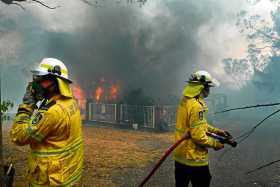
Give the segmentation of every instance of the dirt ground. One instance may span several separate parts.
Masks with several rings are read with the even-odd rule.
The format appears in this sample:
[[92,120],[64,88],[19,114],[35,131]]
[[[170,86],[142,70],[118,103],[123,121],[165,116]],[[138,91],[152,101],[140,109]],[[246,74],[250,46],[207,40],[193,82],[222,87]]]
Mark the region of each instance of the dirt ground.
[[[173,141],[173,132],[163,133],[142,132],[131,130],[126,130],[96,127],[91,125],[84,125],[83,130],[85,142],[85,162],[83,180],[84,185],[88,187],[113,187],[117,186],[130,187],[136,186],[145,176],[166,148],[170,146]],[[280,148],[279,150],[280,138],[279,134],[280,129],[277,125],[271,122],[270,128],[263,128],[259,130],[246,141],[237,148],[231,151],[221,159],[219,159],[221,152],[210,151],[210,166],[212,173],[212,186],[219,187],[276,187],[280,186],[280,163],[247,176],[245,172],[267,162],[280,159]],[[7,163],[11,161],[15,164],[16,170],[16,175],[14,185],[16,187],[22,187],[26,186],[24,177],[26,162],[26,156],[28,153],[28,146],[18,147],[11,144],[8,139],[7,134],[10,124],[4,124],[4,130],[5,134],[4,141],[5,158]],[[156,173],[146,186],[157,187],[170,187],[174,186],[174,168],[172,159],[169,157],[168,159]],[[233,132],[233,134],[238,134],[244,129],[250,126],[243,127],[243,129],[237,128],[242,124],[234,123],[230,125],[221,122],[219,127],[225,127]]]

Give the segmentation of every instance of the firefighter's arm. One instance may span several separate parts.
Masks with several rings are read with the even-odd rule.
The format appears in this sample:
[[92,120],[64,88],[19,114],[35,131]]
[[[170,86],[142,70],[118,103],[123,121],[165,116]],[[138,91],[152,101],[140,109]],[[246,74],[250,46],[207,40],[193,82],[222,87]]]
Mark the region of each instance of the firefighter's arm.
[[212,138],[207,136],[206,133],[208,131],[208,127],[207,122],[204,115],[202,108],[198,106],[194,106],[191,111],[190,118],[190,134],[193,141],[197,144],[207,147],[218,148],[222,146],[222,144],[218,141]]
[[221,129],[214,127],[209,124],[208,125],[208,132],[211,132],[218,135],[225,137],[232,138],[231,134],[227,131],[225,131]]
[[39,111],[35,116],[31,118],[33,112],[31,106],[29,105],[23,104],[19,106],[19,109],[15,119],[11,130],[10,131],[10,137],[12,142],[20,146],[32,143],[33,142],[42,142],[44,139],[53,128],[54,124],[56,124],[56,121],[55,112],[45,111]]
[[208,123],[207,126],[208,124],[208,132],[214,133],[215,134],[219,134],[224,132],[224,131],[218,128],[214,127]]

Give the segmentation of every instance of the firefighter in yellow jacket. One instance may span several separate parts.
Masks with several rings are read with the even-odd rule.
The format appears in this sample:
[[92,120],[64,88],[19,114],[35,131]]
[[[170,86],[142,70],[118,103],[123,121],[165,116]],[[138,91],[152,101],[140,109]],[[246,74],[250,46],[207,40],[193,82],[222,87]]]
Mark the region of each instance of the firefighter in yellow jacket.
[[27,87],[26,92],[23,98],[23,103],[19,105],[13,126],[10,132],[10,137],[12,142],[20,146],[29,145],[31,149],[28,160],[28,168],[27,179],[31,187],[59,186],[74,186],[78,184],[81,178],[83,163],[83,141],[82,137],[80,112],[77,103],[73,97],[71,89],[68,85],[72,82],[68,77],[68,72],[66,67],[60,60],[52,58],[45,58],[33,72],[33,81]]
[[175,150],[173,157],[175,161],[175,173],[176,187],[187,187],[190,181],[193,187],[206,187],[210,186],[211,177],[208,165],[208,147],[217,150],[223,149],[224,145],[218,141],[206,135],[208,131],[225,137],[230,135],[229,133],[220,129],[213,127],[207,123],[206,116],[208,109],[204,100],[208,95],[211,87],[218,86],[218,81],[211,77],[209,73],[205,71],[198,71],[193,74],[183,92],[183,96],[178,107],[177,112],[175,139],[179,141],[184,134],[188,134],[188,138],[179,145]]

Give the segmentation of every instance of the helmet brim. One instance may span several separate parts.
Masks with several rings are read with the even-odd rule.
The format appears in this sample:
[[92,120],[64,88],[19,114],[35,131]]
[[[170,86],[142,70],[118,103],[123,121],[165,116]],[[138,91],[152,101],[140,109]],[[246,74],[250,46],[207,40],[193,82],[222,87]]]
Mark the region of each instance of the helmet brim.
[[36,70],[31,70],[31,73],[36,76],[43,76],[49,74],[49,73],[44,72]]
[[64,78],[64,77],[58,75],[50,72],[44,72],[36,70],[32,70],[31,73],[36,76],[39,76],[52,75],[59,78],[64,80],[71,84],[72,82],[73,84],[73,81],[69,79]]
[[219,87],[220,86],[220,82],[217,80],[213,78],[212,79],[211,81],[208,85],[211,87]]
[[211,81],[204,83],[203,83],[199,81],[185,81],[189,83],[202,84],[203,85],[204,84],[209,86],[210,87],[219,87],[220,85],[219,81],[215,80],[217,79],[212,79]]

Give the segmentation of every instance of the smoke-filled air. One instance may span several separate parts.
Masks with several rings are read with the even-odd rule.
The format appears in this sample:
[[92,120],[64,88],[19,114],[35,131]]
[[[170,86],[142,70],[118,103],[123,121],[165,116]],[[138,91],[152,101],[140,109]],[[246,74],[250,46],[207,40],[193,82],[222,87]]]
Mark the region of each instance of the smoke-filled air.
[[[26,168],[30,169],[26,161],[28,150],[34,151],[34,145],[20,149],[12,143],[16,142],[16,123],[25,123],[23,119],[20,104],[32,101],[27,93],[33,94],[39,111],[44,104],[34,86],[35,78],[47,76],[55,77],[56,90],[64,97],[68,98],[69,84],[73,93],[73,102],[77,100],[77,106],[81,114],[81,124],[85,147],[84,154],[83,172],[79,185],[94,186],[180,186],[178,177],[174,171],[179,171],[177,164],[187,165],[192,169],[201,160],[189,165],[190,161],[184,162],[175,156],[180,148],[194,160],[196,151],[204,158],[206,153],[199,149],[209,149],[209,164],[212,177],[210,186],[224,187],[229,186],[251,187],[256,186],[280,186],[280,171],[277,165],[280,154],[278,147],[280,129],[277,124],[279,123],[280,63],[280,1],[275,0],[86,0],[0,0],[0,69],[2,109],[2,133],[1,137],[8,151],[3,153],[4,158],[0,158],[1,165],[7,165],[16,170],[13,179],[14,187],[26,186],[32,183],[24,177]],[[208,108],[197,112],[197,120],[204,121],[204,112],[208,112],[206,125],[211,124],[221,130],[200,134],[196,134],[190,121],[189,133],[192,135],[178,143],[178,129],[184,132],[189,130],[186,126],[193,117],[196,104],[184,104],[196,99],[202,106],[201,97],[206,101]],[[68,71],[59,66],[59,73],[54,69],[48,69],[44,75],[37,69],[43,58],[54,58],[64,63]],[[167,158],[150,178],[143,182],[145,178],[155,166],[168,147],[177,143],[176,147]],[[35,134],[27,124],[28,137],[44,138],[40,142],[52,142],[55,138],[48,140],[49,134]],[[74,179],[60,183],[49,176],[47,185],[53,186],[65,184],[74,185]],[[29,116],[32,124],[39,124],[46,115]],[[48,103],[54,95],[43,91],[48,87],[41,90],[41,95]],[[218,87],[210,87],[209,98],[206,93],[208,86],[214,82],[214,77],[219,83]],[[199,142],[196,138],[203,135],[211,142]],[[29,93],[27,86],[29,81],[32,88]],[[203,174],[199,173],[200,179],[204,181]],[[49,67],[52,65],[43,65],[39,68]],[[212,145],[211,140],[218,142]],[[193,74],[200,70],[204,72]]]

